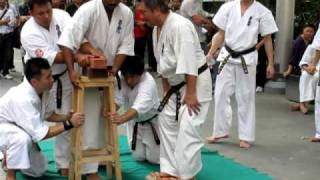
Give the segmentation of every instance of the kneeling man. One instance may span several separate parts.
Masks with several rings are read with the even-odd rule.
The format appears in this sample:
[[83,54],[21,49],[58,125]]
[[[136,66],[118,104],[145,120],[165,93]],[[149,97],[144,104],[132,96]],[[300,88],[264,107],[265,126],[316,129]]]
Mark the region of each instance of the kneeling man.
[[53,82],[50,66],[47,60],[40,58],[33,58],[26,63],[25,70],[25,77],[22,83],[17,86],[10,89],[5,95],[0,98],[0,149],[4,155],[4,163],[8,170],[6,180],[15,180],[15,171],[19,169],[25,174],[30,176],[37,177],[41,176],[47,170],[47,159],[41,154],[40,149],[37,143],[42,140],[56,136],[72,128],[81,126],[84,122],[84,115],[81,113],[74,113],[71,115],[65,115],[51,114],[47,119],[56,122],[60,121],[64,123],[53,126],[47,126],[43,121],[45,113],[46,101],[47,97],[45,97],[47,91],[51,89]]
[[131,148],[134,159],[138,161],[147,161],[153,163],[159,164],[160,152],[160,141],[158,137],[159,132],[158,117],[157,119],[158,113],[157,109],[159,105],[159,100],[157,86],[155,81],[149,73],[144,71],[144,62],[139,56],[127,56],[126,59],[122,65],[120,70],[121,74],[121,97],[117,103],[123,107],[124,113],[120,115],[117,113],[110,114],[111,119],[114,123],[121,124],[126,123],[128,140],[129,145]]

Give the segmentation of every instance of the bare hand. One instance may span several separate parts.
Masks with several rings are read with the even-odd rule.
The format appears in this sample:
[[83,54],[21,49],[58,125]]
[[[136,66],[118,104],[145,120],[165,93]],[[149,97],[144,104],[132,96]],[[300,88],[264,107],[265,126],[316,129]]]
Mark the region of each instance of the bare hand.
[[108,76],[116,76],[116,75],[118,71],[119,70],[113,67],[112,68],[112,69],[108,71]]
[[112,112],[108,113],[108,117],[110,118],[111,122],[116,124],[119,125],[123,124],[125,122],[123,118],[121,118],[121,116],[117,113],[116,112],[112,113],[110,113]]
[[72,124],[75,128],[79,127],[83,125],[85,121],[85,115],[83,113],[77,112],[73,114],[72,115],[72,116],[70,120]]
[[69,73],[70,79],[72,83],[75,87],[79,87],[78,77],[78,73],[77,75],[76,71],[73,70],[73,71]]
[[106,61],[107,64],[107,59],[104,54],[104,53],[98,50],[96,50],[92,52],[91,55],[92,55],[96,58],[99,58]]
[[307,65],[309,66],[304,69],[310,74],[313,75],[316,70],[316,67],[313,65]]
[[274,66],[273,65],[269,65],[268,64],[266,73],[267,75],[267,79],[272,79],[273,78],[275,73]]
[[92,55],[77,53],[75,57],[76,61],[81,67],[87,67],[90,63],[90,58],[91,58],[95,57]]
[[256,46],[256,50],[259,51],[259,50],[262,46],[264,44],[258,43]]
[[192,16],[192,22],[197,25],[202,25],[204,22],[204,17],[200,15],[196,15]]
[[188,109],[189,115],[192,116],[192,113],[195,113],[197,116],[200,111],[200,106],[201,106],[197,99],[196,95],[186,95],[183,100],[183,104],[186,104]]

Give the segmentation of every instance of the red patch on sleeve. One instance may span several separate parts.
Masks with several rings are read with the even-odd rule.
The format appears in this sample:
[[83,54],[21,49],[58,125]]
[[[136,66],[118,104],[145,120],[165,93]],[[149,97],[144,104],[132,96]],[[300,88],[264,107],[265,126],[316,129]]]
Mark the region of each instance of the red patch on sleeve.
[[36,57],[40,57],[38,58],[43,57],[44,53],[41,49],[36,49],[35,52]]

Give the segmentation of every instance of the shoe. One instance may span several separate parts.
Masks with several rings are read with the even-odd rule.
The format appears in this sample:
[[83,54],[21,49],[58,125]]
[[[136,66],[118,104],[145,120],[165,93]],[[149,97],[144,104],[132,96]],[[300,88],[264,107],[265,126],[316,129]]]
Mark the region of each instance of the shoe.
[[14,78],[9,74],[5,75],[4,78],[8,80],[12,80]]
[[263,91],[263,87],[259,86],[257,86],[256,89],[256,93],[262,93]]

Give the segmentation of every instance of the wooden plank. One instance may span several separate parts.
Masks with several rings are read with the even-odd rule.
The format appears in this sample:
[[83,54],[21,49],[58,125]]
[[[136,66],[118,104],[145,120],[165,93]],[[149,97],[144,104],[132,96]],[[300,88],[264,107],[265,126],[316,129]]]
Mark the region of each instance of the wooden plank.
[[101,155],[103,156],[88,157],[86,157],[82,158],[80,162],[81,164],[86,163],[92,163],[103,162],[110,161],[114,161],[114,157],[112,155],[108,156]]

